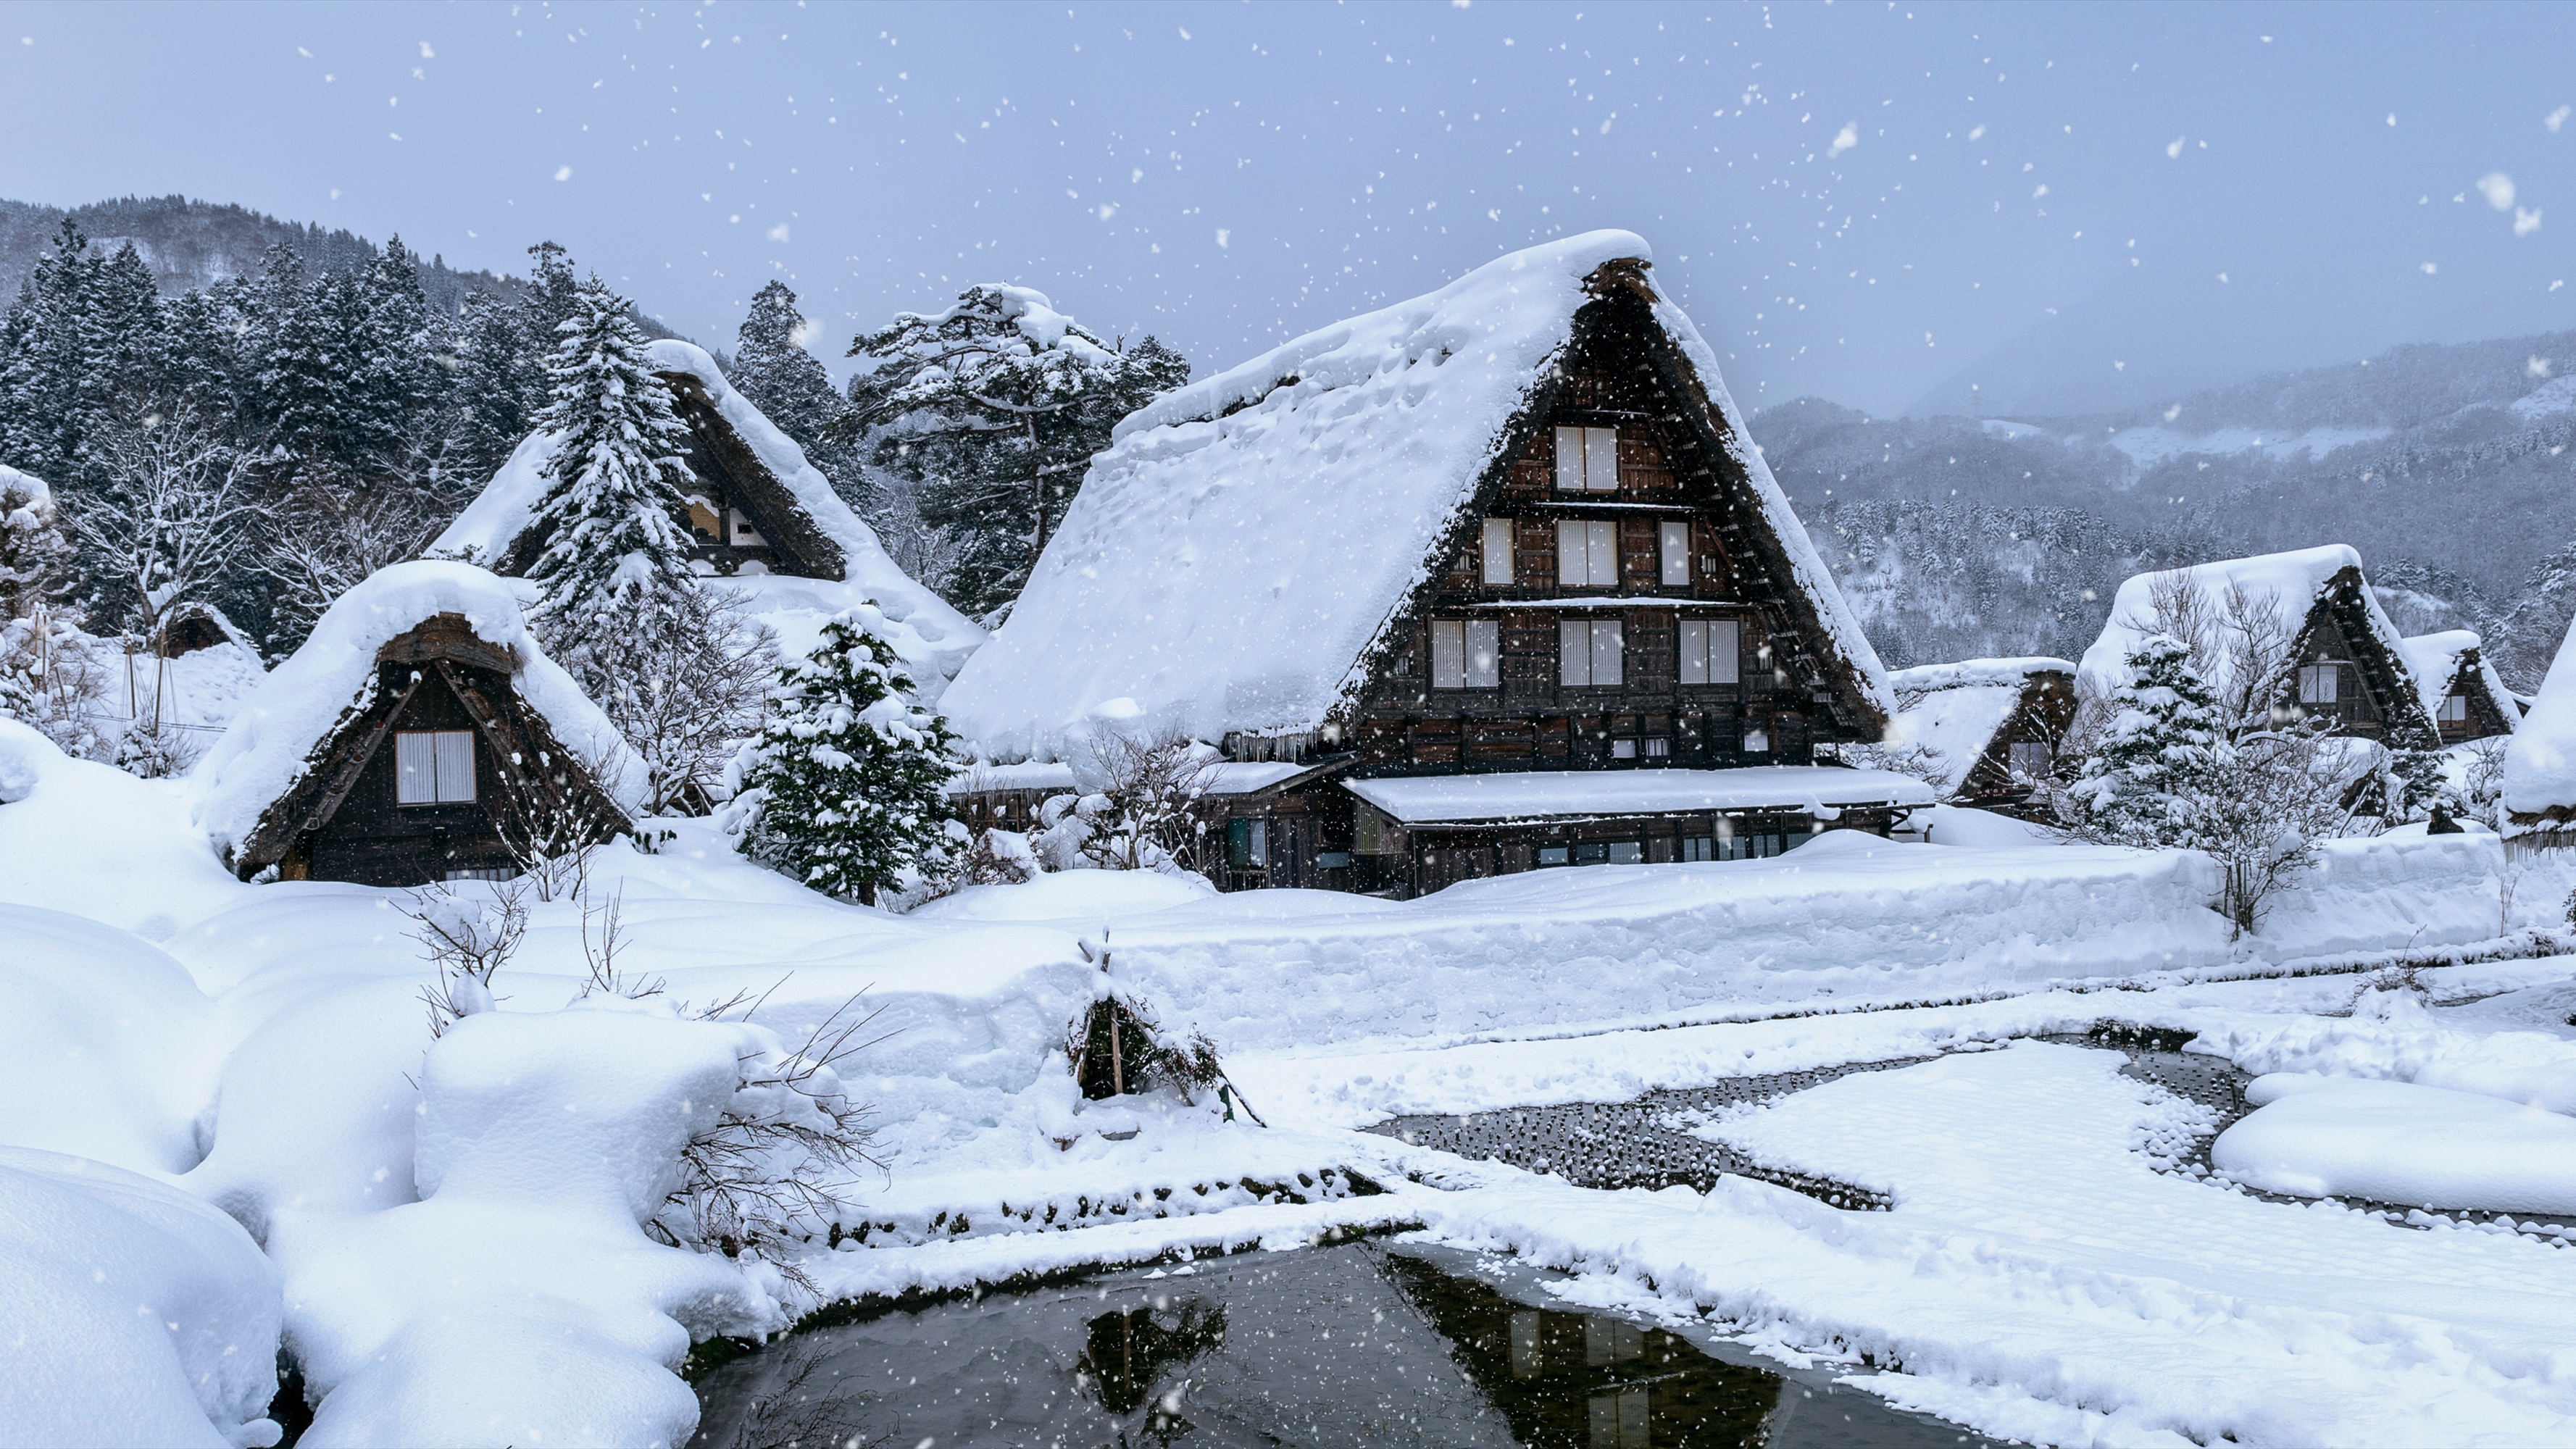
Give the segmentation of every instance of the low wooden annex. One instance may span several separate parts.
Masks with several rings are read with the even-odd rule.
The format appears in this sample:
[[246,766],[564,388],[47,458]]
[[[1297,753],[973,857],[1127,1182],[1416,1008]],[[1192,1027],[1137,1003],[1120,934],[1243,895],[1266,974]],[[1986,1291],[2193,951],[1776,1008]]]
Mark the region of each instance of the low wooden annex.
[[2128,657],[2151,633],[2168,632],[2185,637],[2219,701],[2251,719],[2267,716],[2328,721],[2338,733],[2376,741],[2395,749],[2435,749],[2443,742],[2399,634],[2368,584],[2359,554],[2347,545],[2327,546],[2134,576],[2121,585],[2104,631],[2079,662],[2079,684],[2104,693],[2126,678]]
[[527,862],[629,831],[638,781],[613,728],[527,637],[506,584],[469,565],[433,562],[399,565],[379,573],[333,607],[306,646],[268,678],[197,772],[208,783],[198,814],[236,874],[402,887],[463,878],[506,878]]
[[2445,747],[2513,733],[2521,724],[2521,706],[2483,655],[2479,633],[2471,630],[2451,630],[2402,640],[2408,662]]
[[[1503,258],[1428,296],[1326,329],[1160,399],[1120,425],[1003,629],[968,665],[942,703],[954,724],[1001,757],[1057,758],[1099,725],[1206,740],[1232,761],[1308,767],[1228,805],[1226,887],[1283,884],[1412,895],[1464,878],[1563,864],[1722,858],[1808,838],[1815,823],[1879,830],[1932,797],[1917,780],[1818,763],[1818,745],[1882,738],[1894,703],[1884,671],[1742,427],[1704,340],[1654,282],[1646,244],[1628,233],[1602,231]],[[1499,814],[1434,819],[1396,781],[1509,775],[1558,783]],[[1711,781],[1766,778],[1762,800],[1741,799]]]
[[1887,741],[1891,748],[1922,750],[1944,800],[1980,808],[2014,811],[2031,804],[2035,791],[2055,773],[2057,752],[2076,713],[2075,665],[2059,658],[2029,657],[1922,666],[1890,673],[1900,707]]

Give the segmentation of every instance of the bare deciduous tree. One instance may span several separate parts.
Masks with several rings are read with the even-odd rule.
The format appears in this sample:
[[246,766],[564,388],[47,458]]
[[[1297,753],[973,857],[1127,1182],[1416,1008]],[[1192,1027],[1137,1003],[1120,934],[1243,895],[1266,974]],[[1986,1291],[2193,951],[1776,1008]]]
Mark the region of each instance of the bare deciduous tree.
[[713,584],[673,593],[668,610],[641,620],[627,635],[591,648],[609,685],[598,702],[645,768],[648,782],[647,814],[706,807],[707,791],[720,779],[738,747],[760,729],[763,706],[779,669],[774,632],[747,612],[740,594]]
[[1149,735],[1132,733],[1104,724],[1094,728],[1085,742],[1083,766],[1076,773],[1097,784],[1053,823],[1060,832],[1072,827],[1080,837],[1074,844],[1081,857],[1100,869],[1198,871],[1205,826],[1196,806],[1213,784],[1221,760],[1215,751],[1173,730]]
[[363,498],[346,489],[315,487],[292,518],[272,519],[266,528],[258,561],[259,570],[274,583],[280,637],[272,642],[282,649],[298,644],[335,600],[379,569],[415,556],[431,524],[414,493],[390,490],[385,497]]

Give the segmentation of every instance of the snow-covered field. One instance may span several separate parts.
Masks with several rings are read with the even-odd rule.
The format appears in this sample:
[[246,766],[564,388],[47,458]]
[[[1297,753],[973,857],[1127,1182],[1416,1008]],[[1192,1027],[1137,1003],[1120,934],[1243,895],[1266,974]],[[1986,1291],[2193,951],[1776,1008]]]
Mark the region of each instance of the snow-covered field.
[[[0,723],[0,1225],[0,1306],[20,1358],[0,1384],[0,1441],[262,1444],[280,1341],[321,1403],[305,1442],[680,1442],[697,1408],[674,1370],[694,1337],[771,1333],[824,1297],[967,1288],[1060,1269],[1400,1227],[1577,1271],[1560,1290],[1576,1303],[1716,1321],[1781,1358],[1843,1364],[1872,1392],[2006,1436],[2098,1444],[2576,1442],[2576,1254],[2525,1223],[2568,1223],[2576,973],[2563,949],[2567,866],[2506,859],[2491,835],[2339,843],[2247,941],[2228,941],[2200,858],[2037,844],[2021,829],[1952,812],[1927,846],[1830,835],[1774,860],[1561,871],[1472,883],[1405,904],[1285,891],[1226,896],[1163,876],[1073,872],[965,892],[902,917],[828,901],[741,861],[703,825],[678,821],[658,854],[603,848],[590,869],[590,901],[619,900],[623,972],[667,981],[666,1003],[767,993],[749,1027],[583,993],[585,916],[572,898],[535,904],[525,945],[492,984],[501,1006],[432,1038],[403,893],[323,883],[237,884],[191,823],[189,787],[63,759],[26,730]],[[881,1038],[842,1072],[879,1131],[842,1244],[813,1243],[801,1288],[773,1266],[668,1248],[645,1235],[692,1119],[732,1090],[736,1061],[797,1040],[860,992]],[[1928,1064],[1852,1076],[1699,1124],[1755,1158],[1884,1190],[1894,1210],[1852,1214],[1762,1183],[1606,1193],[1357,1131],[1393,1116],[1599,1101],[1793,1070],[1930,1055]],[[1172,1026],[1207,1032],[1264,1129],[1166,1094],[1084,1103],[1055,1051],[1098,980],[1085,941]],[[2158,1166],[2213,1127],[2206,1110],[2120,1072],[2118,1052],[2022,1040],[2112,1021],[2183,1033],[2253,1075],[2262,1106],[2216,1145],[2215,1168],[2272,1197]],[[2401,1222],[2296,1195],[2328,1192],[2512,1217]],[[2415,959],[2436,1007],[2352,973]]]

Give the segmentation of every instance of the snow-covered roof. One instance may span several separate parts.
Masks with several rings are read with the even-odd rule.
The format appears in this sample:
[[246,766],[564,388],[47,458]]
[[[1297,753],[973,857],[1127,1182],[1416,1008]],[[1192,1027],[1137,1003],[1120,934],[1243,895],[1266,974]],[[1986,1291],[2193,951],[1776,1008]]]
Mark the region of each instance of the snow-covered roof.
[[518,695],[564,745],[587,762],[606,764],[598,783],[629,814],[641,808],[646,786],[645,772],[612,724],[563,669],[545,656],[529,635],[512,584],[478,567],[456,561],[414,561],[382,569],[343,595],[320,619],[306,643],[268,675],[236,711],[231,724],[190,774],[197,791],[194,816],[220,850],[228,850],[246,841],[270,806],[300,782],[316,749],[373,685],[380,649],[440,614],[462,616],[477,637],[509,653]]
[[1318,769],[1316,765],[1275,761],[1221,763],[1211,770],[1203,794],[1225,796],[1253,794]]
[[1889,678],[1901,704],[1885,740],[1891,747],[1915,747],[1926,751],[1941,774],[1933,783],[1944,796],[1955,792],[2020,706],[2026,686],[2034,676],[2056,674],[2071,681],[2075,665],[2049,656],[1977,660],[1922,666],[1891,672]]
[[54,502],[50,486],[37,475],[5,465],[0,465],[0,494],[15,492],[25,495],[26,501],[21,506],[37,515],[40,519],[52,515]]
[[1937,800],[1933,789],[1918,779],[1886,771],[1818,766],[1773,766],[1715,770],[1670,769],[1512,772],[1345,781],[1347,789],[1404,825],[1507,820],[1766,810],[1798,811],[1830,819],[1839,807],[1873,805],[1929,806]]
[[1064,762],[1033,762],[997,765],[977,764],[964,769],[949,781],[943,791],[950,795],[971,795],[1002,791],[1045,791],[1068,794],[1078,789],[1072,765]]
[[[871,528],[845,503],[797,445],[728,382],[710,355],[694,344],[667,338],[647,346],[648,365],[656,372],[694,377],[719,415],[776,479],[816,528],[840,553],[842,580],[855,593],[816,604],[823,618],[864,600],[873,600],[893,627],[884,635],[923,686],[925,699],[936,699],[937,689],[984,640],[985,631],[902,570],[886,552]],[[542,467],[558,445],[557,435],[537,433],[522,441],[482,492],[426,550],[431,558],[468,558],[488,564],[506,564],[546,488]],[[787,607],[803,609],[814,587],[777,576],[738,575],[726,582],[753,594],[756,613],[772,593],[794,600]]]
[[2402,639],[2401,643],[2408,665],[2428,712],[2436,717],[2460,668],[2462,657],[2474,650],[2478,655],[2476,667],[2488,693],[2507,722],[2508,729],[2518,729],[2521,719],[2512,694],[2485,656],[2480,635],[2474,630],[2456,629]]
[[[2359,570],[2363,562],[2355,549],[2341,544],[2230,560],[2130,577],[2117,591],[2104,631],[2085,653],[2078,669],[2082,680],[2105,691],[2127,680],[2127,657],[2156,630],[2154,595],[2170,582],[2187,582],[2207,600],[2215,620],[2223,619],[2233,593],[2240,589],[2257,608],[2276,607],[2291,631],[2300,630],[2333,579],[2347,569]],[[2358,592],[2367,630],[2396,667],[2406,667],[2401,636],[2375,594],[2365,587]],[[2207,682],[2222,699],[2237,692],[2223,648]],[[2382,707],[2395,708],[2399,701],[2389,700]],[[2358,647],[2370,641],[2351,640]]]
[[[1277,736],[1313,730],[1366,683],[1366,660],[1435,565],[1433,546],[1474,500],[1551,365],[1566,351],[1591,278],[1608,263],[1651,258],[1647,243],[1627,231],[1596,231],[1504,256],[1427,295],[1326,327],[1152,402],[1119,424],[1003,628],[961,674],[942,704],[958,729],[1001,755],[1057,754],[1094,719],[1115,718],[1215,741],[1234,731]],[[1702,386],[1788,565],[1784,587],[1805,592],[1869,703],[1893,712],[1883,669],[1745,431],[1697,328],[1648,277],[1654,319]]]
[[2539,825],[2560,826],[2576,815],[2576,627],[2571,627],[2528,711],[2505,749],[2502,802],[2507,812],[2507,835]]

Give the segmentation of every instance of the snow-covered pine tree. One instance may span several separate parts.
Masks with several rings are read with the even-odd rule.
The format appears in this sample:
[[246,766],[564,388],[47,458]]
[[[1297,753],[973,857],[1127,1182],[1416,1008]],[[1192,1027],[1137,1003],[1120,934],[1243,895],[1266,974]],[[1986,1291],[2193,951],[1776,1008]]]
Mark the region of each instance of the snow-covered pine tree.
[[2571,543],[2537,562],[2503,614],[2491,658],[2509,688],[2527,692],[2537,690],[2576,616],[2576,543]]
[[1045,295],[1022,287],[988,284],[970,287],[953,306],[933,314],[901,314],[889,326],[855,339],[849,353],[877,358],[877,368],[853,380],[839,435],[852,441],[874,429],[873,462],[921,489],[921,516],[953,534],[960,550],[951,597],[966,612],[989,616],[1015,600],[1037,557],[1077,493],[1090,458],[1106,444],[1114,424],[1157,393],[1187,380],[1187,361],[1149,336],[1132,351],[1121,350],[1054,310]]
[[2193,667],[2190,646],[2168,634],[2156,634],[2143,641],[2128,655],[2129,680],[2114,689],[2109,702],[2115,712],[2068,792],[2077,834],[2099,842],[2145,847],[2195,844],[2205,801],[2216,778],[2232,765],[2234,751],[2213,693]]
[[795,292],[782,281],[771,280],[756,293],[739,331],[729,378],[746,397],[820,465],[826,434],[846,405],[821,363],[802,344],[809,325],[797,310]]
[[595,277],[581,287],[548,369],[551,396],[535,426],[559,435],[559,444],[542,469],[549,483],[534,508],[533,524],[546,544],[527,572],[543,591],[534,614],[550,648],[597,697],[608,683],[595,672],[605,666],[605,646],[655,621],[675,593],[695,587],[688,559],[689,540],[678,522],[685,508],[681,487],[694,479],[682,457],[689,435],[664,386],[649,370],[643,337],[627,318],[628,303]]
[[395,235],[372,267],[354,282],[351,298],[359,323],[348,397],[348,413],[339,431],[342,458],[366,485],[379,485],[389,475],[411,474],[426,441],[411,424],[435,405],[443,376],[431,360],[434,330],[420,281],[418,260]]
[[943,792],[955,769],[946,721],[922,707],[896,653],[878,634],[884,620],[871,604],[828,621],[814,652],[781,668],[770,717],[734,762],[737,816],[747,855],[822,892],[873,905],[880,889],[907,876],[935,879],[967,843]]
[[97,263],[86,255],[89,241],[67,214],[55,238],[53,250],[35,263],[0,328],[0,457],[63,484],[72,482],[83,439],[85,359],[82,348],[81,318],[87,307]]
[[467,295],[456,329],[456,367],[449,394],[448,469],[465,480],[487,481],[518,444],[533,430],[530,375],[537,372],[528,355],[525,336],[512,309],[478,288]]
[[0,465],[0,622],[25,617],[57,597],[67,585],[72,554],[48,487],[40,478]]

